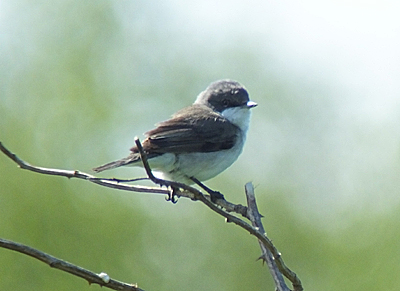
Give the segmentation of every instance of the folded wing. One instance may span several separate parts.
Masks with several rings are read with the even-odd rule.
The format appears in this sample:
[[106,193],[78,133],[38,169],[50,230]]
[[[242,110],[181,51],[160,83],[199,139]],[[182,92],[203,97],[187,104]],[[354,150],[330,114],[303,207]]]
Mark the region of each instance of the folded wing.
[[[164,153],[180,153],[203,152],[211,152],[229,149],[233,147],[240,131],[239,128],[234,125],[221,115],[215,112],[206,106],[201,105],[191,106],[190,118],[185,113],[184,109],[178,112],[170,119],[161,123],[154,129],[146,133],[147,138],[143,143],[144,150],[151,156]],[[138,148],[134,147],[130,150],[136,154]]]

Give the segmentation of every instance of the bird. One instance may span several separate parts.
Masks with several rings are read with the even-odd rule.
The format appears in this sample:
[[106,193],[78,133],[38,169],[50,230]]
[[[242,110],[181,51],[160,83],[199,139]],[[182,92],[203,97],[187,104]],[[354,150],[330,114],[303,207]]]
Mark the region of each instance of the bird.
[[[193,104],[178,111],[169,119],[156,124],[155,128],[145,133],[146,138],[142,143],[143,150],[146,154],[150,168],[155,171],[154,175],[161,179],[183,183],[189,185],[196,183],[202,186],[202,182],[211,179],[232,165],[242,152],[249,126],[251,113],[250,109],[256,107],[257,103],[250,101],[246,88],[238,82],[230,79],[214,81],[203,91],[197,97]],[[130,153],[127,157],[93,168],[96,173],[123,166],[143,166],[138,148],[135,146],[130,149]]]

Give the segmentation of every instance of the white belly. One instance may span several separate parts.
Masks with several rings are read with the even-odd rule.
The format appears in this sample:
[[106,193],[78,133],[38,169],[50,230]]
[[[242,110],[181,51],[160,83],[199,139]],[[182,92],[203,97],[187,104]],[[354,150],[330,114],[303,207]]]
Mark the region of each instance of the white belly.
[[149,160],[150,167],[154,170],[156,176],[163,179],[181,182],[187,184],[193,184],[193,181],[189,178],[194,177],[200,181],[205,181],[214,177],[229,167],[235,162],[242,151],[244,142],[244,139],[240,139],[232,149],[215,152],[203,153],[194,153],[180,154],[178,155],[170,153],[164,154],[158,157]]

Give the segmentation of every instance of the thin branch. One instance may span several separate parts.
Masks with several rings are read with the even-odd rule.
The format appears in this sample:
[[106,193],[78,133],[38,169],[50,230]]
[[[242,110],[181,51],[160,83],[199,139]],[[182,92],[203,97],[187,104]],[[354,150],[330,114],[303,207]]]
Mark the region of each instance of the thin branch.
[[[146,155],[143,150],[140,141],[136,137],[135,141],[142,159],[142,161],[149,178],[156,184],[163,186],[167,186],[174,190],[173,195],[180,197],[186,197],[194,200],[198,200],[202,202],[212,210],[217,213],[226,218],[226,222],[232,222],[246,230],[260,241],[270,251],[279,270],[283,275],[291,281],[295,291],[299,291],[303,290],[301,283],[296,274],[285,265],[280,254],[266,235],[264,231],[260,231],[259,227],[254,227],[228,212],[235,212],[249,219],[249,215],[247,207],[241,205],[237,205],[229,202],[224,199],[218,199],[215,204],[211,200],[209,195],[205,195],[197,189],[182,183],[164,180],[156,178],[152,173],[148,163]],[[78,171],[71,171],[39,167],[33,166],[20,159],[6,148],[0,143],[0,150],[16,163],[23,169],[43,174],[63,176],[69,178],[74,178],[83,179],[102,186],[129,191],[150,193],[171,195],[171,191],[167,189],[141,186],[135,186],[121,183],[108,179],[98,178],[88,174]]]
[[[282,290],[289,290],[283,281],[283,279],[279,272],[283,274],[292,284],[294,291],[302,291],[303,289],[301,282],[297,275],[286,266],[281,256],[281,253],[279,252],[268,238],[265,231],[261,221],[261,216],[258,210],[255,198],[254,189],[252,183],[247,183],[245,186],[245,190],[248,204],[250,221],[252,222],[253,227],[263,234],[262,239],[258,236],[259,242],[263,253],[262,258],[266,261],[269,268],[277,287],[281,286]],[[275,267],[279,269],[278,273]]]
[[[148,193],[170,195],[170,190],[157,187],[150,187],[121,183],[123,180],[112,178],[99,178],[89,174],[79,171],[65,170],[33,166],[22,160],[9,150],[0,142],[0,151],[1,151],[12,160],[22,169],[23,169],[42,174],[49,175],[61,176],[69,178],[74,178],[86,180],[101,186],[127,191],[130,191],[142,193]],[[237,205],[224,200],[219,200],[217,204],[225,209],[229,212],[234,212],[246,217],[248,208],[239,204]],[[175,194],[179,197],[184,197],[192,199],[196,199],[194,194],[190,192],[177,190]]]
[[161,194],[167,194],[170,192],[166,189],[159,188],[142,186],[137,186],[120,183],[117,181],[113,181],[113,179],[104,179],[98,178],[83,172],[78,171],[64,170],[48,168],[33,166],[17,157],[17,156],[10,151],[0,142],[0,150],[7,156],[16,163],[17,163],[20,168],[23,169],[42,174],[59,176],[63,176],[69,178],[76,178],[90,181],[91,182],[103,186],[121,190],[139,192]]
[[115,290],[130,291],[145,291],[137,287],[136,284],[128,284],[112,279],[105,273],[97,274],[88,270],[75,265],[52,256],[43,252],[37,250],[28,246],[0,238],[0,247],[6,248],[12,250],[25,254],[41,261],[53,268],[61,270],[67,272],[84,279],[90,284],[97,284],[104,287]]
[[[260,247],[262,251],[262,255],[261,258],[266,262],[274,281],[278,291],[288,291],[290,290],[287,286],[282,275],[277,266],[275,262],[272,254],[260,239],[259,241]],[[265,231],[261,221],[261,216],[258,210],[255,198],[254,188],[251,182],[250,182],[245,185],[245,191],[246,195],[250,221],[252,222],[253,227],[257,228],[260,232],[265,233]]]

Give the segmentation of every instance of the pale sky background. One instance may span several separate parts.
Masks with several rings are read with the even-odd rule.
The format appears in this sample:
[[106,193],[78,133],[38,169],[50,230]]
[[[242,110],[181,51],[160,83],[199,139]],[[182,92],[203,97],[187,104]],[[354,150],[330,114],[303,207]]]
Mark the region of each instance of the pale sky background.
[[[400,2],[396,1],[171,1],[150,2],[130,1],[113,2],[114,12],[124,29],[121,35],[111,36],[107,43],[110,47],[103,47],[101,63],[93,63],[93,68],[109,63],[110,84],[116,101],[124,102],[114,119],[119,130],[133,132],[131,123],[126,122],[126,116],[136,110],[142,111],[151,106],[151,97],[139,105],[131,100],[135,93],[127,84],[134,78],[137,83],[145,75],[151,76],[143,86],[160,88],[160,94],[164,94],[161,80],[166,76],[156,74],[160,59],[156,57],[159,48],[130,42],[143,32],[143,42],[152,31],[157,32],[157,43],[165,44],[165,58],[181,58],[194,68],[202,66],[199,57],[236,47],[247,48],[258,57],[258,67],[246,67],[246,62],[241,61],[241,66],[255,75],[271,71],[280,82],[280,86],[289,87],[286,96],[275,96],[275,101],[263,99],[263,92],[269,92],[274,80],[244,80],[253,100],[261,104],[254,111],[247,144],[240,159],[225,175],[240,173],[247,160],[253,163],[248,175],[258,187],[268,189],[275,187],[286,193],[299,213],[308,212],[312,217],[322,215],[337,220],[338,214],[368,209],[375,212],[388,211],[399,202],[400,98]],[[77,28],[58,27],[61,17],[75,17],[74,2],[63,1],[65,6],[71,5],[70,14],[48,5],[48,11],[43,11],[43,5],[37,10],[24,10],[22,6],[0,1],[0,18],[2,51],[10,55],[6,64],[15,71],[14,61],[21,66],[29,62],[39,40],[48,34],[53,42],[63,41],[67,36],[54,34],[55,28],[68,33],[81,32],[78,21]],[[164,120],[180,106],[189,105],[192,96],[179,103],[166,104],[155,114]],[[116,148],[110,148],[110,156],[118,157],[126,152],[126,145],[132,142],[133,136],[126,135],[126,140],[116,144]],[[137,64],[141,71],[131,67],[129,57],[135,54],[143,55],[143,64]],[[212,62],[204,58],[205,69],[213,80]],[[138,135],[152,127],[147,122],[138,126]],[[32,19],[41,24],[29,30],[29,24]],[[284,106],[292,102],[294,112],[287,112]],[[193,86],[197,93],[207,84]],[[113,45],[114,36],[123,41]],[[47,18],[42,24],[42,15]],[[256,161],[253,153],[258,153]],[[92,53],[96,53],[94,44]]]

